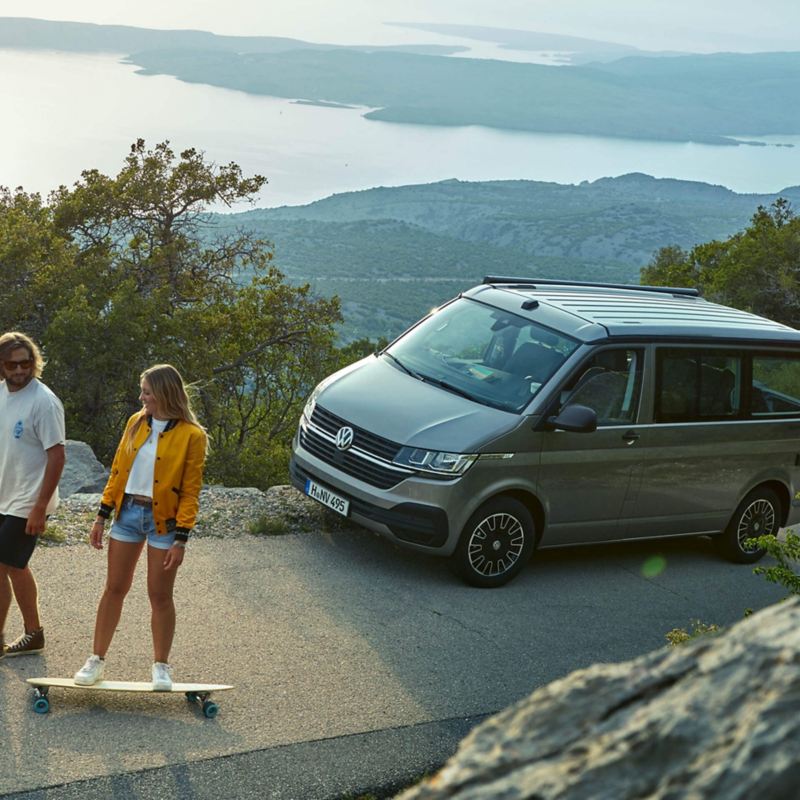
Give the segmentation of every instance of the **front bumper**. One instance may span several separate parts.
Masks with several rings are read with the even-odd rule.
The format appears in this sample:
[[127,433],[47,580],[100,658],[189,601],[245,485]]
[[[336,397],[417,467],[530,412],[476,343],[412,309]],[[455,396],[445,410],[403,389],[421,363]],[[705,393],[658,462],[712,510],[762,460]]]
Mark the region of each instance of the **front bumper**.
[[449,521],[444,509],[433,506],[410,502],[404,502],[388,508],[383,508],[360,499],[327,481],[324,476],[317,475],[312,464],[301,463],[294,454],[290,462],[290,473],[292,484],[305,494],[306,479],[310,479],[336,493],[345,495],[350,503],[350,515],[354,521],[403,545],[410,545],[416,549],[441,548],[447,543],[449,531]]

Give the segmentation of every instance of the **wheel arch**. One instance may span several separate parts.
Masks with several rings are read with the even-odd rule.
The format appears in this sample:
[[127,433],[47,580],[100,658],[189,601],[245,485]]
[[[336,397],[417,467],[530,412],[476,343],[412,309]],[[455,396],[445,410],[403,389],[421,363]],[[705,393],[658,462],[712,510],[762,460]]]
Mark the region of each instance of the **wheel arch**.
[[505,489],[485,499],[481,504],[504,497],[509,497],[514,499],[523,504],[530,513],[534,523],[534,544],[538,545],[542,537],[544,531],[545,517],[544,507],[536,496],[527,490],[521,489]]
[[781,505],[780,512],[780,527],[784,527],[787,521],[790,508],[791,508],[791,499],[788,487],[782,482],[778,480],[766,480],[752,487],[744,496],[745,496],[757,490],[765,488],[772,490],[776,495]]

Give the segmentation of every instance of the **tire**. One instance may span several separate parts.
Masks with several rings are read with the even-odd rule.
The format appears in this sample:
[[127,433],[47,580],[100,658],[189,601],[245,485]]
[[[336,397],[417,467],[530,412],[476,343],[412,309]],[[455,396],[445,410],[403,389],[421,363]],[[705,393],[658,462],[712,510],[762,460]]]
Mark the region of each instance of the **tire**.
[[721,551],[728,559],[737,563],[753,563],[762,558],[766,551],[762,548],[747,548],[744,544],[746,539],[764,535],[776,535],[780,527],[782,508],[777,494],[769,488],[764,487],[753,490],[745,497],[737,508],[724,532],[716,538]]
[[521,502],[510,497],[497,497],[484,504],[470,517],[461,534],[456,550],[450,558],[451,569],[470,585],[482,588],[491,588],[504,585],[519,573],[529,559],[534,547],[535,527],[531,514]]

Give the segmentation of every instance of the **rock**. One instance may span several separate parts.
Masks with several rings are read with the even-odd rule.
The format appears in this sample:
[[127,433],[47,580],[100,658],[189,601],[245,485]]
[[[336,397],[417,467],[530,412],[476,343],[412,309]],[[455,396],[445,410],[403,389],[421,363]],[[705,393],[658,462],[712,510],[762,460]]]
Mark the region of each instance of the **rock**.
[[59,493],[62,499],[78,492],[102,492],[108,476],[109,471],[98,461],[89,445],[83,442],[67,439],[66,444],[66,463],[59,484]]
[[596,664],[536,690],[528,698],[489,719],[472,731],[440,773],[398,796],[404,800],[523,800],[606,800],[753,799],[796,800],[800,791],[800,597],[758,612],[716,637],[703,637],[676,648],[665,648],[624,664]]

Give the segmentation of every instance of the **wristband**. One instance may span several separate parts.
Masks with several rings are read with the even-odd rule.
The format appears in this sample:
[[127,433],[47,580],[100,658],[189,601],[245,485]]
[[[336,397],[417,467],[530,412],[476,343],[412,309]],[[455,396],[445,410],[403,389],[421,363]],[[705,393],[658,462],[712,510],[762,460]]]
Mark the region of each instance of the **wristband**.
[[173,542],[173,546],[176,546],[182,549],[186,549],[187,543],[184,541],[179,541],[177,540]]

